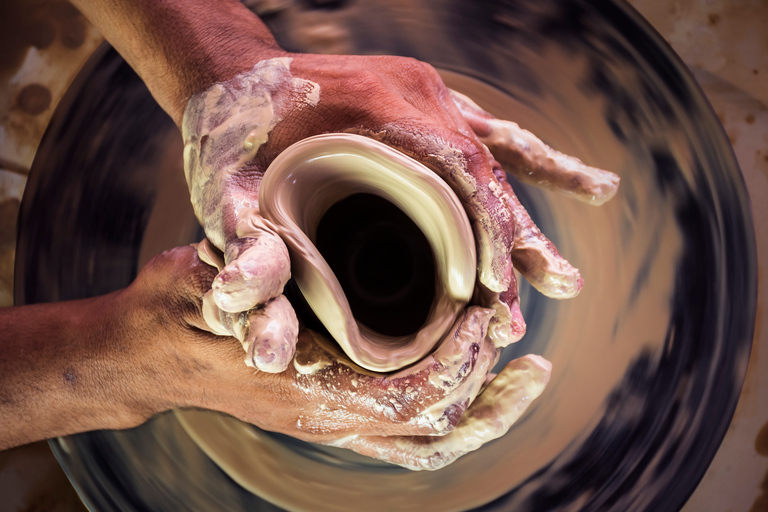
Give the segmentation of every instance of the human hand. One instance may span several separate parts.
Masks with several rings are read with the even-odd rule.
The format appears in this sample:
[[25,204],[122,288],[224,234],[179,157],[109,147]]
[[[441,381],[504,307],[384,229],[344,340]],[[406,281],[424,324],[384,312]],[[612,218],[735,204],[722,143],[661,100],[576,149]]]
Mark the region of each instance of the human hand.
[[[141,76],[158,102],[183,130],[185,145],[185,170],[196,214],[210,239],[223,253],[222,268],[207,299],[208,315],[218,315],[221,331],[238,335],[251,354],[266,354],[263,368],[280,374],[256,373],[241,364],[242,347],[198,330],[209,325],[203,319],[198,276],[190,281],[187,274],[171,271],[179,265],[154,263],[165,271],[145,270],[127,295],[144,314],[130,317],[155,319],[135,327],[137,336],[163,331],[173,343],[172,356],[152,358],[165,361],[181,358],[164,370],[175,377],[166,382],[176,405],[210,406],[280,432],[298,428],[297,417],[280,406],[281,401],[306,408],[309,419],[320,414],[310,396],[329,396],[336,386],[332,363],[303,388],[292,361],[297,325],[280,293],[289,275],[287,249],[258,211],[258,188],[262,175],[272,159],[292,143],[313,135],[330,132],[358,133],[378,139],[427,165],[449,184],[463,202],[473,226],[478,248],[479,288],[474,307],[461,314],[493,316],[482,321],[487,331],[473,329],[472,341],[457,346],[467,358],[520,339],[524,331],[512,261],[546,294],[562,298],[577,294],[582,279],[526,217],[509,186],[504,183],[502,169],[483,142],[496,151],[505,144],[494,145],[488,135],[501,132],[485,113],[474,112],[448,91],[432,67],[408,58],[301,55],[281,51],[263,24],[235,0],[212,3],[202,0],[177,2],[76,0],[77,4]],[[504,432],[511,414],[494,415],[493,408],[526,407],[518,403],[495,402],[487,396],[513,391],[515,379],[505,369],[463,417],[468,429],[456,429],[440,443],[402,439],[394,446],[370,435],[340,440],[338,419],[322,419],[331,432],[325,440],[318,433],[294,432],[298,437],[349,445],[355,450],[387,454],[391,460],[408,458],[391,452],[402,446],[436,446],[446,454],[452,438],[466,436],[460,446],[476,446],[469,438],[485,414],[498,419],[488,431]],[[407,418],[416,418],[430,406],[444,412],[465,394],[455,389],[439,392],[444,401],[429,402],[430,387],[412,395],[389,378],[371,376],[361,397],[373,395],[378,385],[383,402],[362,401],[362,416],[384,436],[413,435],[381,424],[374,404],[409,404]],[[530,398],[540,392],[550,373],[545,364],[533,358],[531,375],[535,375]],[[269,312],[276,303],[275,315],[262,315],[258,321],[275,329],[263,348],[253,311]],[[276,405],[274,416],[267,407],[257,415],[246,397],[269,397]],[[475,363],[460,366],[473,371],[472,383],[491,370]],[[152,274],[173,293],[152,295]],[[439,376],[448,365],[437,361],[422,377]],[[340,408],[339,417],[354,417],[352,408]],[[169,254],[174,258],[192,257],[184,250]],[[360,379],[346,376],[343,380],[353,387]],[[464,411],[471,398],[451,410]],[[168,30],[168,20],[177,26],[185,30]],[[552,176],[566,171],[555,165]],[[176,314],[161,318],[170,307]]]
[[[490,327],[491,338],[500,347],[520,339],[525,331],[512,264],[538,289],[552,298],[575,297],[583,283],[580,275],[536,227],[514,193],[488,146],[512,165],[508,169],[518,175],[533,175],[537,181],[580,197],[591,194],[597,204],[614,194],[619,180],[614,174],[590,168],[549,148],[513,123],[494,119],[465,97],[446,88],[432,66],[411,59],[396,57],[326,56],[285,53],[259,62],[251,71],[196,95],[188,103],[183,123],[186,171],[195,210],[212,243],[225,253],[225,266],[214,282],[212,299],[222,311],[235,313],[249,310],[278,296],[289,275],[288,253],[269,223],[258,214],[258,186],[269,163],[292,143],[320,133],[335,132],[359,133],[380,140],[430,167],[452,187],[466,208],[477,241],[479,289],[475,302],[496,311]],[[277,367],[287,366],[293,346],[281,351],[286,357]]]
[[287,434],[304,440],[348,448],[365,455],[413,469],[437,469],[490,440],[503,435],[545,387],[550,373],[550,364],[538,356],[527,356],[510,363],[481,393],[500,351],[486,336],[493,310],[472,306],[462,312],[435,352],[410,368],[391,375],[372,374],[356,367],[317,334],[302,329],[292,364],[282,373],[256,372],[242,364],[242,350],[235,339],[207,333],[201,296],[208,291],[217,270],[201,262],[193,247],[181,247],[163,253],[146,265],[132,285],[120,294],[119,305],[132,341],[122,348],[127,354],[141,354],[140,360],[152,363],[155,383],[137,394],[155,393],[155,413],[169,407],[201,407],[225,412],[262,428]]

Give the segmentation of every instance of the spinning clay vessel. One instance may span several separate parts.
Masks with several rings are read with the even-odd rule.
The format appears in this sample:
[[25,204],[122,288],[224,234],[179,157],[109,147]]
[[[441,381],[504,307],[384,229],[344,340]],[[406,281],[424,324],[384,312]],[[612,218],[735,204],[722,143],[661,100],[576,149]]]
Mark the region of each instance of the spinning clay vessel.
[[[328,134],[308,138],[293,145],[278,156],[266,171],[259,193],[259,210],[289,247],[293,277],[302,295],[320,322],[352,361],[366,369],[379,372],[394,371],[421,359],[433,349],[472,296],[476,271],[475,245],[469,221],[456,195],[436,174],[422,164],[375,140],[353,134]],[[423,295],[424,282],[435,285],[424,321],[411,333],[396,332],[400,317],[385,317],[396,314],[399,302],[407,306],[413,295]],[[320,244],[336,250],[336,273],[319,249]],[[364,322],[354,314],[358,311],[377,309],[380,318]],[[418,238],[426,239],[428,255],[419,247]],[[370,325],[374,320],[377,325],[393,327],[380,332]],[[412,222],[419,232],[409,232],[407,224]],[[332,242],[323,244],[322,236],[332,237]],[[408,218],[402,221],[400,211]]]

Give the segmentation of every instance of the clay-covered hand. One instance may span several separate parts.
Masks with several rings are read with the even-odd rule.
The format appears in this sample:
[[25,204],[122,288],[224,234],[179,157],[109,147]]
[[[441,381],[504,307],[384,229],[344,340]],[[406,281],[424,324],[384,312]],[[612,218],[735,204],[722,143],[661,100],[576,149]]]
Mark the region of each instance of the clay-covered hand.
[[278,373],[256,372],[242,364],[242,348],[236,339],[207,333],[201,296],[209,289],[217,269],[201,262],[193,246],[169,250],[147,264],[133,284],[120,295],[120,308],[130,340],[121,349],[124,354],[140,354],[137,358],[143,365],[152,362],[152,378],[159,381],[142,393],[162,394],[153,406],[155,413],[169,407],[201,407],[221,411],[270,431],[284,433],[304,440],[348,448],[365,455],[413,469],[436,469],[504,434],[545,387],[550,374],[550,363],[537,356],[527,356],[512,362],[483,390],[500,351],[486,336],[493,310],[472,306],[462,312],[435,352],[408,369],[387,376],[363,371],[347,361],[317,334],[307,330],[300,331],[295,357],[285,371]]
[[[543,145],[539,140],[512,123],[496,120],[464,97],[447,89],[435,69],[415,59],[385,56],[329,56],[276,52],[274,57],[260,60],[252,69],[191,97],[184,113],[185,169],[195,211],[211,242],[224,253],[225,266],[214,282],[212,299],[222,311],[236,313],[257,308],[279,296],[289,276],[288,252],[269,224],[259,215],[258,190],[260,180],[271,161],[291,144],[314,135],[331,132],[357,133],[375,138],[427,165],[450,185],[464,205],[471,222],[477,243],[479,288],[477,303],[495,310],[489,333],[498,347],[521,339],[526,327],[521,314],[513,263],[536,288],[552,298],[574,297],[583,285],[579,272],[562,257],[552,243],[543,236],[518,201],[492,151],[509,164],[508,171],[580,197],[595,196],[594,203],[606,200],[615,192],[619,179],[611,173],[592,169]],[[292,346],[281,352],[289,357]],[[274,368],[289,364],[287,358]]]
[[[464,118],[475,133],[506,171],[522,182],[533,184],[597,206],[602,205],[613,197],[619,188],[619,176],[611,172],[588,166],[576,158],[559,152],[545,144],[530,132],[521,128],[514,122],[498,119],[482,109],[465,95],[452,91],[453,97]],[[494,173],[503,190],[502,195],[515,220],[515,235],[511,258],[516,269],[537,289],[545,295],[554,298],[570,298],[578,293],[583,283],[577,269],[562,257],[559,252],[537,227],[519,201],[501,168],[494,168]]]

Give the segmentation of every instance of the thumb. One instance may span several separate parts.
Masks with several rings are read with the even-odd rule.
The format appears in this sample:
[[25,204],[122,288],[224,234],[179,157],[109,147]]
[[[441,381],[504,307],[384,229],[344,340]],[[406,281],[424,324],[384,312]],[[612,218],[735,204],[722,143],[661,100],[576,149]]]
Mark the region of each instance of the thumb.
[[[267,373],[279,373],[287,368],[294,356],[299,327],[296,315],[291,305],[285,296],[281,294],[276,298],[268,301],[264,306],[253,308],[240,312],[228,312],[221,309],[214,299],[214,291],[210,290],[203,297],[203,315],[209,331],[218,335],[233,335],[240,341],[246,353],[245,364]],[[198,253],[201,260],[221,270],[224,263],[219,253],[206,239],[198,245]]]
[[278,236],[268,232],[264,232],[255,237],[246,237],[238,238],[226,245],[225,258],[226,265],[219,273],[212,283],[213,298],[217,306],[224,311],[233,313],[247,311],[280,295],[290,276],[290,262],[288,250],[283,241]]
[[245,364],[267,373],[278,373],[284,371],[293,359],[297,341],[299,326],[295,312],[285,295],[280,296],[268,302],[265,306],[249,312],[246,327],[246,331],[241,341],[246,352]]

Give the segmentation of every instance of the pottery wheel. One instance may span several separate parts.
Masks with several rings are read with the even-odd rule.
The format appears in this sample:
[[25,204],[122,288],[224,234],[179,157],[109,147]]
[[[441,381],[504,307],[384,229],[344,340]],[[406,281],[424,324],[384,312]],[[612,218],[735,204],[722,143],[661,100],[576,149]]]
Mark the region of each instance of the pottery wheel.
[[[622,175],[620,194],[599,209],[515,183],[515,188],[535,221],[585,277],[585,288],[577,299],[562,302],[546,299],[523,283],[520,295],[529,332],[521,342],[504,350],[501,363],[526,353],[539,353],[554,363],[553,377],[547,390],[509,434],[439,471],[417,473],[266,432],[221,415],[195,411],[183,414],[184,427],[174,413],[166,413],[133,430],[90,432],[53,441],[55,452],[86,504],[95,510],[414,510],[675,510],[684,503],[706,470],[731,420],[746,369],[756,306],[756,258],[747,195],[728,142],[713,112],[681,62],[637,14],[618,0],[400,1],[299,2],[264,16],[281,43],[290,50],[409,55],[426,61],[443,71],[446,82],[498,116],[514,120],[560,150]],[[132,71],[115,53],[105,47],[92,58],[57,109],[36,158],[22,203],[16,274],[16,304],[90,297],[126,286],[152,254],[203,237],[190,208],[182,171],[180,136]]]

